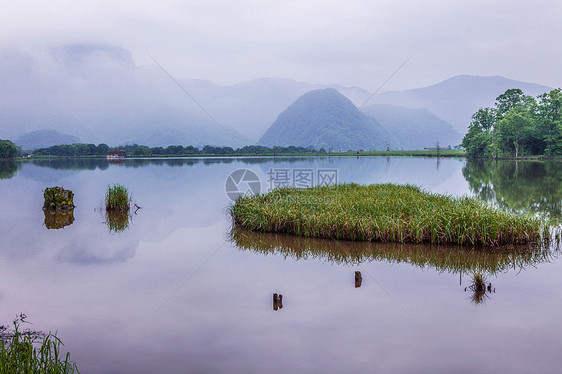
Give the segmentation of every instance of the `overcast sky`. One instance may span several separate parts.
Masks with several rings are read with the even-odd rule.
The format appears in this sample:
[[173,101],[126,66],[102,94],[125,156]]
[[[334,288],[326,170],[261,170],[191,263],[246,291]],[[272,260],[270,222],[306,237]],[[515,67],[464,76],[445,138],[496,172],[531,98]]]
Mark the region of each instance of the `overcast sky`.
[[397,0],[297,1],[199,0],[195,1],[97,0],[2,0],[0,16],[0,47],[36,49],[73,43],[96,43],[116,45],[131,50],[138,65],[152,64],[144,51],[148,51],[176,77],[209,79],[220,84],[230,84],[260,77],[288,78],[315,83],[335,83],[375,90],[409,57],[414,56],[388,83],[383,90],[413,88],[432,84],[458,74],[495,75],[557,87],[562,86],[562,0],[529,1],[507,0],[449,0],[403,1]]

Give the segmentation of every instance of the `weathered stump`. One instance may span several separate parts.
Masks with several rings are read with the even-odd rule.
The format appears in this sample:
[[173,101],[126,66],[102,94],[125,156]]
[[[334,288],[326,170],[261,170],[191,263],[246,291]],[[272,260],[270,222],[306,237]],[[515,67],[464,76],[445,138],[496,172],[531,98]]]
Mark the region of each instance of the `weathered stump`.
[[45,189],[44,194],[44,201],[43,210],[58,211],[66,211],[74,209],[75,206],[73,202],[74,193],[70,190],[66,190],[61,187],[51,187]]

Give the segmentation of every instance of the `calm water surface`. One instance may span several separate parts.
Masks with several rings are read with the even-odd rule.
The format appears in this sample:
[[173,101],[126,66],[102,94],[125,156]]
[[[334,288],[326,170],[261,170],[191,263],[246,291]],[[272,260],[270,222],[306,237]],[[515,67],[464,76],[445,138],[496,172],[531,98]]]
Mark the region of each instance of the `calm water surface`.
[[[461,250],[462,256],[454,256],[445,248],[391,246],[298,239],[241,232],[232,233],[226,208],[231,202],[225,191],[225,180],[235,169],[248,168],[259,176],[262,191],[270,187],[271,170],[310,170],[317,174],[318,170],[337,170],[337,182],[377,183],[384,182],[413,183],[437,193],[474,195],[507,209],[561,216],[562,166],[558,163],[471,162],[455,159],[393,158],[358,158],[199,159],[129,160],[115,165],[104,160],[50,161],[0,164],[0,324],[10,322],[17,313],[25,312],[38,330],[56,330],[83,373],[286,373],[533,372],[556,373],[562,365],[562,269],[557,250],[491,255]],[[110,231],[101,207],[107,185],[117,183],[127,186],[140,208],[123,233]],[[75,192],[74,222],[61,229],[49,229],[42,209],[44,188],[59,185]],[[471,273],[477,270],[484,272],[495,290],[476,302],[470,289]],[[273,310],[272,293],[283,294],[283,309]],[[355,288],[354,271],[362,271],[362,285]]]

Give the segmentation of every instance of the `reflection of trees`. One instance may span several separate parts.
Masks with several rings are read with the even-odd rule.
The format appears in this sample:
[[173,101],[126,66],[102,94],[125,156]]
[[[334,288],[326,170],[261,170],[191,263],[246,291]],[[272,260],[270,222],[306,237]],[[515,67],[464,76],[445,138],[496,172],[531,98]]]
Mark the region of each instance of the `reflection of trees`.
[[549,262],[554,255],[550,250],[536,246],[528,246],[508,247],[482,250],[459,247],[420,245],[397,243],[378,243],[326,240],[279,234],[262,233],[236,228],[231,233],[231,239],[240,249],[258,252],[266,255],[270,254],[299,259],[321,259],[332,263],[356,265],[364,262],[377,261],[385,261],[391,263],[405,263],[422,268],[432,268],[442,272],[459,273],[478,272],[491,275],[511,269],[522,269],[545,262]]
[[87,158],[55,158],[51,159],[35,159],[31,161],[32,164],[41,167],[46,167],[54,169],[67,170],[94,170],[98,169],[103,170],[107,169],[109,166],[109,161],[105,159]]
[[514,211],[526,211],[547,214],[553,217],[562,217],[562,163],[554,161],[539,162],[535,161],[499,161],[495,162],[491,160],[468,160],[463,170],[463,174],[469,185],[470,190],[483,200],[494,203],[503,208]]
[[[199,158],[190,157],[186,158],[157,158],[125,159],[116,161],[99,158],[56,158],[34,159],[29,162],[37,166],[65,170],[104,170],[108,168],[112,165],[122,166],[128,168],[136,168],[145,167],[151,165],[176,167],[191,166],[201,163],[206,166],[218,164],[229,164],[235,162],[241,162],[245,164],[261,164],[265,162],[272,163],[295,163],[301,161],[310,160],[310,158],[304,157],[296,157],[292,158],[286,157],[217,157]],[[2,166],[0,162],[0,179],[2,176]]]
[[21,166],[21,164],[16,162],[12,160],[5,160],[7,161],[0,160],[0,179],[9,179],[13,177],[17,171]]
[[[256,157],[236,158],[236,161],[242,162],[242,163],[251,165],[254,164],[258,164],[271,163],[275,164],[282,163],[288,163],[292,164],[298,162],[309,161],[312,159],[319,159],[319,157],[293,156],[285,157],[287,156],[279,156],[275,157]],[[323,157],[320,159],[325,159],[329,157]]]

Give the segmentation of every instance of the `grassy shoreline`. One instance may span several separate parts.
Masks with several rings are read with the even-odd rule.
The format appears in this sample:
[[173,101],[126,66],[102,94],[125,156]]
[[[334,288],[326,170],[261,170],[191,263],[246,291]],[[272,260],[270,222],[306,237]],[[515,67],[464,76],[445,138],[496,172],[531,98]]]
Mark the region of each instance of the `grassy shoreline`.
[[229,207],[234,224],[254,231],[284,233],[307,237],[360,241],[447,244],[474,246],[499,246],[509,244],[524,244],[550,240],[550,222],[537,216],[517,215],[497,209],[475,198],[463,197],[458,198],[426,192],[415,186],[387,184],[371,185],[344,184],[335,186],[316,187],[307,189],[286,188],[278,189],[266,194],[242,197]]

